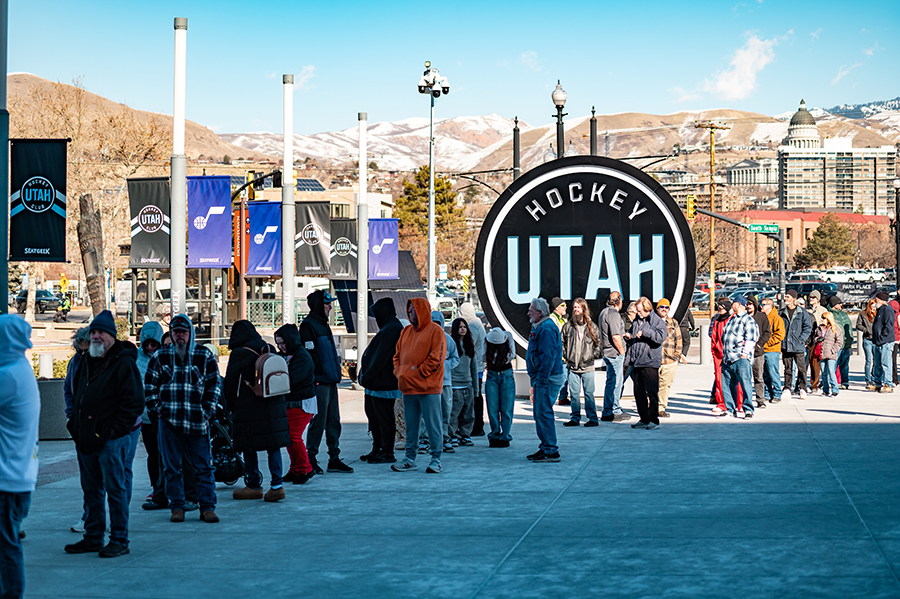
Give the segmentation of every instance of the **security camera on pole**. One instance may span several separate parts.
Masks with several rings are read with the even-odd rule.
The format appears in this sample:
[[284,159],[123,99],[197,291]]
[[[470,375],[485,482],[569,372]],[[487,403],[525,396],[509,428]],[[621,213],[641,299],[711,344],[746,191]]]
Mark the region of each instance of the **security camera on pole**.
[[448,94],[450,90],[449,83],[446,77],[440,77],[438,69],[431,67],[430,61],[425,61],[425,70],[418,84],[418,92],[430,95],[429,157],[429,187],[428,230],[427,296],[430,303],[434,304],[436,297],[436,268],[435,211],[434,184],[434,136],[433,132],[435,99],[440,97],[441,93]]

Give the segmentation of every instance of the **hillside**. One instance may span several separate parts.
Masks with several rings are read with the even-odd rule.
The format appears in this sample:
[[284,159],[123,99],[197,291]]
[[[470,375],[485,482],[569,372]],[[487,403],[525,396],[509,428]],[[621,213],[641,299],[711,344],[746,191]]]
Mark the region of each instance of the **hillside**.
[[[191,121],[185,121],[185,152],[189,159],[195,159],[202,155],[220,160],[226,154],[234,158],[240,156],[261,160],[273,158],[271,156],[233,145],[223,140],[209,129]],[[47,88],[55,85],[55,83],[32,74],[24,73],[14,73],[7,76],[8,100],[11,105],[17,99],[26,110],[38,110],[30,102],[30,88]],[[85,91],[85,99],[88,111],[97,111],[101,106],[111,111],[124,110],[125,105],[111,101],[98,95]],[[160,119],[170,129],[174,118],[170,115],[134,110],[139,117]]]

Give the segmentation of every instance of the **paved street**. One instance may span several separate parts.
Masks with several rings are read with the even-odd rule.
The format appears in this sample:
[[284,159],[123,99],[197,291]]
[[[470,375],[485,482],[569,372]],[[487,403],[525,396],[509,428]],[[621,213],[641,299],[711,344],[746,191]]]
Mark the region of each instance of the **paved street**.
[[[633,430],[628,424],[601,423],[599,428],[563,428],[568,408],[557,407],[562,463],[533,465],[524,458],[538,447],[528,400],[517,400],[512,448],[489,450],[485,437],[444,457],[444,474],[428,475],[421,455],[418,473],[394,473],[385,465],[367,465],[357,458],[369,450],[361,392],[342,391],[343,457],[357,470],[353,475],[325,474],[303,486],[287,485],[287,499],[276,504],[232,500],[230,487],[218,484],[220,524],[200,523],[194,511],[183,524],[170,524],[167,511],[145,512],[139,507],[149,489],[143,449],[139,447],[131,523],[131,554],[115,559],[65,554],[62,546],[80,538],[68,530],[82,512],[79,481],[71,442],[43,442],[40,480],[26,524],[27,596],[32,597],[360,597],[486,598],[561,597],[900,597],[900,465],[900,394],[865,393],[857,375],[851,390],[834,399],[815,396],[761,409],[753,421],[712,418],[707,400],[712,366],[680,366],[669,410],[673,415],[656,431]],[[862,358],[853,356],[852,372],[862,372]]]

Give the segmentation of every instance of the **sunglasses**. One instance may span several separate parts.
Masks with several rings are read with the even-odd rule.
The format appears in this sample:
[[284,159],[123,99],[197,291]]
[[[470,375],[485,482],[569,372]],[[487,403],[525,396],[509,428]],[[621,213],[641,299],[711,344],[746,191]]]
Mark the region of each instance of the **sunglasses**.
[[657,310],[658,309],[669,311],[668,310],[671,308],[668,306],[658,306]]

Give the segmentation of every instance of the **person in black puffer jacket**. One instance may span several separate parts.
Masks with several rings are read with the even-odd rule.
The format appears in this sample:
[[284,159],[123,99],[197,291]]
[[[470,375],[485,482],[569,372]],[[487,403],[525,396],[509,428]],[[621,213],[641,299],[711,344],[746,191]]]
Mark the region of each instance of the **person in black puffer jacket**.
[[309,353],[302,345],[298,329],[294,323],[288,323],[275,332],[275,341],[288,363],[291,390],[287,398],[287,416],[291,442],[287,449],[291,462],[288,472],[284,477],[284,481],[296,484],[306,484],[314,475],[303,439],[304,431],[317,412],[317,402],[314,378],[314,363]]
[[[285,497],[283,485],[281,448],[290,445],[290,439],[284,395],[265,398],[255,396],[251,386],[255,381],[255,362],[261,354],[272,351],[249,321],[243,320],[234,323],[227,348],[233,351],[229,358],[223,388],[226,409],[231,413],[234,427],[233,436],[235,449],[243,452],[246,472],[244,488],[234,490],[233,499],[258,499],[263,498],[267,501],[277,501]],[[263,496],[261,475],[258,465],[257,451],[267,451],[272,488]]]
[[360,368],[359,382],[365,389],[365,411],[373,437],[372,452],[359,458],[369,463],[392,463],[396,461],[393,451],[395,431],[394,403],[402,395],[398,389],[398,382],[393,370],[393,358],[403,326],[397,318],[394,304],[392,298],[382,298],[373,304],[371,310],[379,327],[379,331],[369,344],[362,357]]

